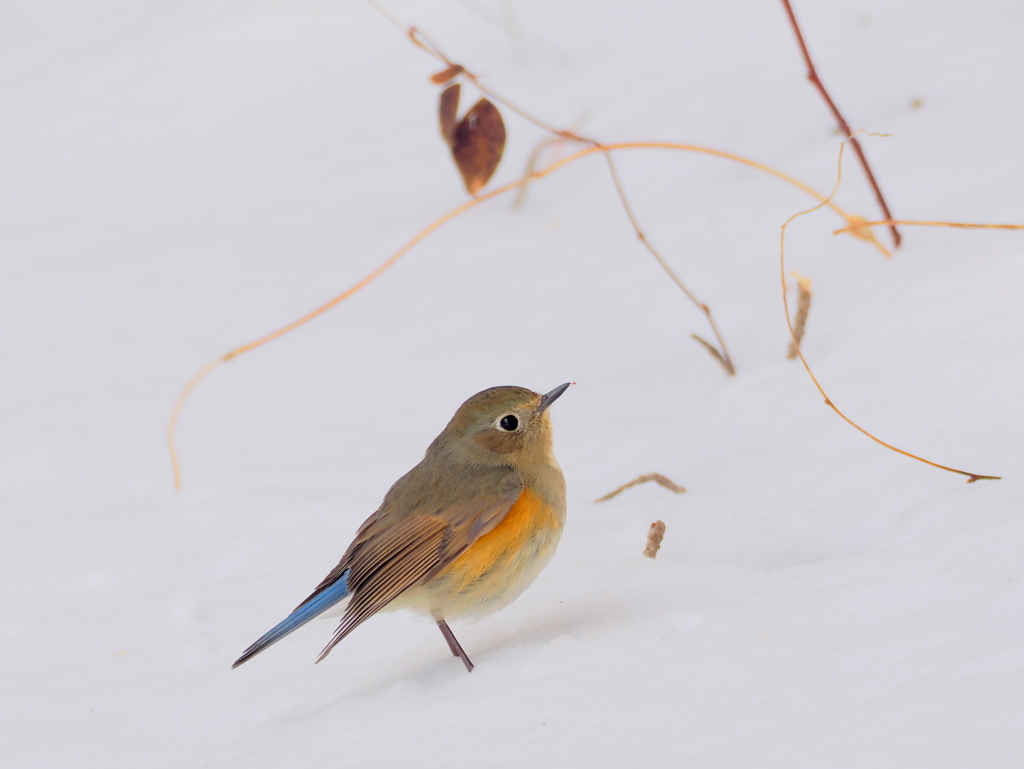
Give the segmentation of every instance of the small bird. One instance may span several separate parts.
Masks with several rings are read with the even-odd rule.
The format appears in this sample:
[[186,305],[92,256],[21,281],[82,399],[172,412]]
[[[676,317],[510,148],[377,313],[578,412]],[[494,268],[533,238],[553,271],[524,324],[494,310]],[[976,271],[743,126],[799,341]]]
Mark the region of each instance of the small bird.
[[345,601],[341,622],[315,662],[323,660],[336,644],[378,611],[409,608],[432,615],[452,652],[471,673],[474,666],[447,624],[448,619],[485,616],[507,606],[530,585],[553,555],[565,522],[565,481],[553,452],[551,423],[547,409],[571,384],[565,383],[543,395],[521,387],[505,386],[487,389],[464,401],[443,431],[428,447],[424,459],[390,488],[378,510],[363,523],[342,558],[314,591],[285,619],[245,650],[232,667],[237,667],[314,618]]

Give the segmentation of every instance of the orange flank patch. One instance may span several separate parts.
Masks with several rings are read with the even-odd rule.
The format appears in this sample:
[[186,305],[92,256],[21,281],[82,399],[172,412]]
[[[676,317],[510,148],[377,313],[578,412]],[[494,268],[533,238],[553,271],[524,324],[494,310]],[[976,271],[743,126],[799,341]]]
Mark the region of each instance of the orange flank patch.
[[536,535],[557,528],[558,521],[551,507],[537,495],[528,489],[523,491],[501,522],[493,529],[481,537],[438,576],[454,594],[478,588],[497,587],[508,579],[515,579],[527,563],[515,563],[520,555],[530,558],[537,553],[530,542]]

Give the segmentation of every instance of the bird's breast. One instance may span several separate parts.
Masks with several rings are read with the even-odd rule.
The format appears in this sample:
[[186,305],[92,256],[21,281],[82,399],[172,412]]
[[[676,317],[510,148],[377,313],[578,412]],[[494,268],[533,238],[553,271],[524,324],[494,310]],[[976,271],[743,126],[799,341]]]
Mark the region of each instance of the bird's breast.
[[494,612],[511,602],[531,583],[553,555],[564,524],[564,503],[552,502],[527,487],[498,525],[477,540],[442,572],[423,587],[429,596],[431,613],[448,618]]

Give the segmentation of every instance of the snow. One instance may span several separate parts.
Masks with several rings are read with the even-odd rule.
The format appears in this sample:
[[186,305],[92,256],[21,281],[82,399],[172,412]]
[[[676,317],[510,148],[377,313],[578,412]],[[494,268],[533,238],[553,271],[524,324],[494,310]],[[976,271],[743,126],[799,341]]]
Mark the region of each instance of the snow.
[[[634,239],[599,158],[581,161],[532,186],[522,211],[491,201],[438,231],[371,287],[300,331],[216,369],[192,394],[178,426],[185,490],[174,494],[163,433],[180,388],[206,362],[303,314],[365,275],[418,230],[466,199],[435,125],[434,63],[366,3],[66,0],[0,10],[0,314],[0,608],[0,741],[6,765],[23,767],[592,766],[820,767],[1017,767],[1024,747],[1024,567],[1022,561],[1024,234],[910,228],[892,261],[852,238],[830,235],[843,221],[822,211],[791,226],[787,265],[814,280],[805,352],[835,403],[883,439],[942,463],[1005,478],[973,484],[877,447],[830,412],[787,350],[778,283],[778,227],[814,201],[766,175],[706,156],[637,150],[618,155],[623,180],[648,235],[716,317],[740,372],[730,380],[688,334],[709,335],[705,323]],[[667,140],[714,146],[773,165],[825,192],[833,186],[838,141],[777,3],[395,2],[387,10],[419,27],[506,97],[559,126],[583,119],[583,132],[606,141]],[[314,667],[333,624],[316,621],[235,671],[230,662],[318,584],[391,483],[414,464],[462,399],[496,383],[546,390],[568,379],[578,382],[553,408],[557,452],[569,486],[569,521],[556,558],[520,600],[490,619],[452,627],[478,667],[468,676],[431,623],[408,613],[376,616]],[[822,78],[854,126],[892,137],[863,140],[895,214],[904,218],[1020,223],[1024,165],[1020,142],[1023,5],[1013,2],[872,1],[795,4]],[[495,183],[516,179],[541,132],[505,110],[511,140]],[[849,212],[878,215],[862,174],[850,158],[838,200]],[[657,470],[689,489],[679,497],[649,483],[596,506],[591,501],[634,476]],[[641,557],[650,522],[668,524],[657,560]]]

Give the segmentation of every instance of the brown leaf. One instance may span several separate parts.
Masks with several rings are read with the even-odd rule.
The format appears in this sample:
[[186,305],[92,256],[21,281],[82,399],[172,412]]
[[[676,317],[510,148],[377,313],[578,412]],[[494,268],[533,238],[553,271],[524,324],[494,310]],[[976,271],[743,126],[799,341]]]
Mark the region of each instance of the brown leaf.
[[660,548],[666,529],[665,522],[658,520],[651,524],[647,537],[647,543],[643,555],[652,559],[656,558],[657,553]]
[[448,145],[452,146],[456,125],[456,120],[460,94],[460,84],[455,84],[445,89],[440,95],[439,104],[439,120],[442,137]]
[[454,64],[445,69],[432,75],[430,79],[433,84],[440,85],[448,82],[463,72],[464,68],[460,65]]
[[484,98],[477,102],[458,124],[453,135],[452,152],[468,193],[474,195],[485,186],[499,165],[506,138],[506,130],[499,111],[490,101]]

